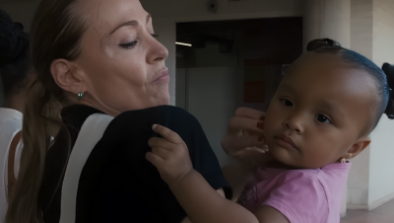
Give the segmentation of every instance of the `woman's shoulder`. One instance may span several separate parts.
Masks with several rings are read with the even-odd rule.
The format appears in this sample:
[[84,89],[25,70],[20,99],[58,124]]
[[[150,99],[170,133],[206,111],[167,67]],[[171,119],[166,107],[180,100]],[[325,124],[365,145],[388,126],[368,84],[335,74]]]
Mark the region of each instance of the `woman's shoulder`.
[[161,106],[151,107],[143,109],[126,111],[122,113],[116,117],[115,118],[116,121],[134,119],[142,117],[146,118],[155,119],[159,117],[168,118],[176,118],[180,119],[185,120],[185,119],[193,121],[197,121],[197,119],[187,111],[181,108],[175,106],[167,105],[163,105]]
[[144,109],[127,111],[122,113],[113,119],[108,127],[108,131],[116,131],[122,134],[122,132],[137,131],[139,129],[142,131],[151,131],[152,124],[159,124],[167,127],[177,132],[186,132],[196,130],[200,132],[201,126],[198,120],[191,114],[187,111],[181,108],[173,106],[166,105],[162,106],[152,107]]

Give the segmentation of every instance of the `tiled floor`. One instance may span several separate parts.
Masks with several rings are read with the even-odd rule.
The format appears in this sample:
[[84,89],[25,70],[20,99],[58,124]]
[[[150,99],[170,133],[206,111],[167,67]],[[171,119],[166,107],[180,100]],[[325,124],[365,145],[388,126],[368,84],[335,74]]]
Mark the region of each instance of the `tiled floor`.
[[371,211],[356,211],[348,210],[346,217],[344,217],[341,221],[341,223],[393,223],[394,221],[394,201],[391,201]]

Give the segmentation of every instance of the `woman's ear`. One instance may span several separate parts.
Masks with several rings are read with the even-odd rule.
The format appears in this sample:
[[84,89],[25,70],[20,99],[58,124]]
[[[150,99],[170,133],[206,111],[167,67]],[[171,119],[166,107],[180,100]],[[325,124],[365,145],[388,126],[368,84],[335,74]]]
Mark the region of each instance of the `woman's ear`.
[[79,74],[77,66],[74,63],[64,59],[55,59],[51,64],[50,69],[54,80],[59,87],[66,91],[76,95],[80,92],[84,92],[85,90],[83,84],[83,79],[81,75]]
[[360,153],[366,148],[370,145],[371,141],[372,140],[368,137],[363,137],[356,141],[352,146],[343,157],[343,158],[348,159],[354,158],[356,156]]

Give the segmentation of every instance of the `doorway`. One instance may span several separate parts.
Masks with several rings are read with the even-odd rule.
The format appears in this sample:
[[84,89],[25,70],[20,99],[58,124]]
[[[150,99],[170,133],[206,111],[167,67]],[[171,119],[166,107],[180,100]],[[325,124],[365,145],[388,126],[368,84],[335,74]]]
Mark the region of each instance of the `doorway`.
[[197,22],[177,23],[176,76],[176,105],[187,110],[199,120],[222,166],[228,162],[227,157],[220,145],[220,141],[226,133],[227,123],[234,113],[236,108],[240,106],[247,106],[265,111],[282,77],[284,67],[292,62],[303,52],[302,21],[302,17],[293,17],[289,18],[276,18]]

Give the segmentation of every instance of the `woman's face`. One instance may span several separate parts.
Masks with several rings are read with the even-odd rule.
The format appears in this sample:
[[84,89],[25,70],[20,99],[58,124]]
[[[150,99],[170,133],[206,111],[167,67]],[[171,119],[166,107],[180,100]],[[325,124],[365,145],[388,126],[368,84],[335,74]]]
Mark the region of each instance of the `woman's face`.
[[83,15],[87,20],[88,27],[81,40],[82,51],[80,56],[75,62],[82,72],[83,80],[83,102],[111,115],[115,115],[128,110],[141,109],[149,107],[169,104],[169,94],[168,90],[169,76],[165,61],[168,56],[168,50],[155,39],[151,16],[145,11],[138,0],[86,0],[83,4]]

